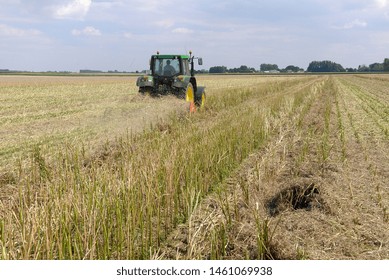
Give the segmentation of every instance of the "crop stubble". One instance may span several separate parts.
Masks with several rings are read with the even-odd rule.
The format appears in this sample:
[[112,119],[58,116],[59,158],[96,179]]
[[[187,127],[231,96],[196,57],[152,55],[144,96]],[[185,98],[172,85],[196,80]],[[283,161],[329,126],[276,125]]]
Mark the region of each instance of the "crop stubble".
[[[30,168],[19,163],[18,172],[2,172],[0,195],[0,235],[2,258],[64,258],[68,259],[93,258],[243,259],[266,258],[291,259],[383,259],[388,258],[388,128],[388,76],[364,76],[260,77],[202,77],[209,96],[208,108],[191,117],[185,114],[185,104],[171,98],[156,100],[129,97],[128,93],[137,90],[124,78],[75,78],[65,81],[60,78],[34,80],[35,85],[27,78],[3,81],[2,104],[9,104],[2,113],[2,138],[6,140],[2,160],[8,161],[15,151],[32,151]],[[90,148],[69,142],[69,132],[78,129],[88,133],[74,133],[76,141],[89,141]],[[148,123],[153,123],[150,136],[139,134]],[[56,154],[50,146],[61,147],[62,140],[68,144]],[[86,124],[74,123],[75,118],[86,120]],[[170,119],[166,117],[173,111],[180,112]],[[29,137],[39,140],[24,140],[28,128]],[[194,140],[201,144],[193,146],[194,151],[189,148]],[[134,134],[121,137],[126,129]],[[11,98],[3,89],[13,90]],[[43,101],[48,108],[41,109]],[[23,148],[26,141],[30,148]]]
[[[388,99],[386,92],[389,81],[386,75],[380,79],[350,76],[335,76],[318,82],[307,88],[301,105],[287,118],[283,117],[277,126],[278,130],[265,147],[248,158],[221,187],[222,191],[208,196],[193,215],[191,224],[183,226],[171,235],[167,250],[170,258],[212,258],[235,259],[258,258],[293,259],[387,259],[389,255],[388,209],[389,191],[388,139],[387,135]],[[365,95],[367,100],[374,100],[374,105],[364,103],[360,95]],[[300,87],[295,93],[303,91]]]

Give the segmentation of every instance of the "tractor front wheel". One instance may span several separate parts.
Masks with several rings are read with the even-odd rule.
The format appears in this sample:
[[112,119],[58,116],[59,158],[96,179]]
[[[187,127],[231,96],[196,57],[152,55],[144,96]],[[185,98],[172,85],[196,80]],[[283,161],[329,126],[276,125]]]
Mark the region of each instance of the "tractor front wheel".
[[186,101],[190,103],[189,111],[192,113],[196,111],[195,100],[195,94],[193,86],[191,83],[188,83],[188,84],[185,91]]
[[139,89],[139,93],[142,95],[151,95],[152,91],[152,87],[140,87]]
[[195,104],[196,106],[201,108],[204,107],[206,99],[206,95],[204,89],[198,89],[198,90],[195,95]]

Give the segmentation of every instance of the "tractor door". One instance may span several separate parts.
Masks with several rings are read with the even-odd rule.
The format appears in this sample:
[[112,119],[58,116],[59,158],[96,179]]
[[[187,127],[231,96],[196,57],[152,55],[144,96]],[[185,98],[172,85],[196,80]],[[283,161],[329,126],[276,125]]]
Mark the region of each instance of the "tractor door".
[[188,59],[183,59],[182,62],[182,74],[186,76],[190,76],[190,72],[189,61]]

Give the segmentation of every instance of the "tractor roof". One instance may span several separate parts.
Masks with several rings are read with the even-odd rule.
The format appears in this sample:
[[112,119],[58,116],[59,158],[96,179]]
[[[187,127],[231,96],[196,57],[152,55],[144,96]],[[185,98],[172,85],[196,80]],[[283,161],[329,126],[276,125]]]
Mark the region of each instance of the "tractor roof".
[[151,56],[155,58],[168,59],[175,59],[180,58],[184,59],[188,59],[191,57],[188,55],[180,55],[164,54],[159,54],[157,55],[156,55]]

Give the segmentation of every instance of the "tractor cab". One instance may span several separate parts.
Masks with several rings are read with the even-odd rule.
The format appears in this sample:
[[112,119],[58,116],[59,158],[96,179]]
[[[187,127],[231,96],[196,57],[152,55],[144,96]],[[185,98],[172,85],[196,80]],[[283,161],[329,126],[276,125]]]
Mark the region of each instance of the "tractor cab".
[[162,76],[167,77],[171,77],[181,75],[190,76],[189,61],[189,57],[183,55],[179,56],[173,55],[153,55],[151,59],[150,68],[152,75]]

